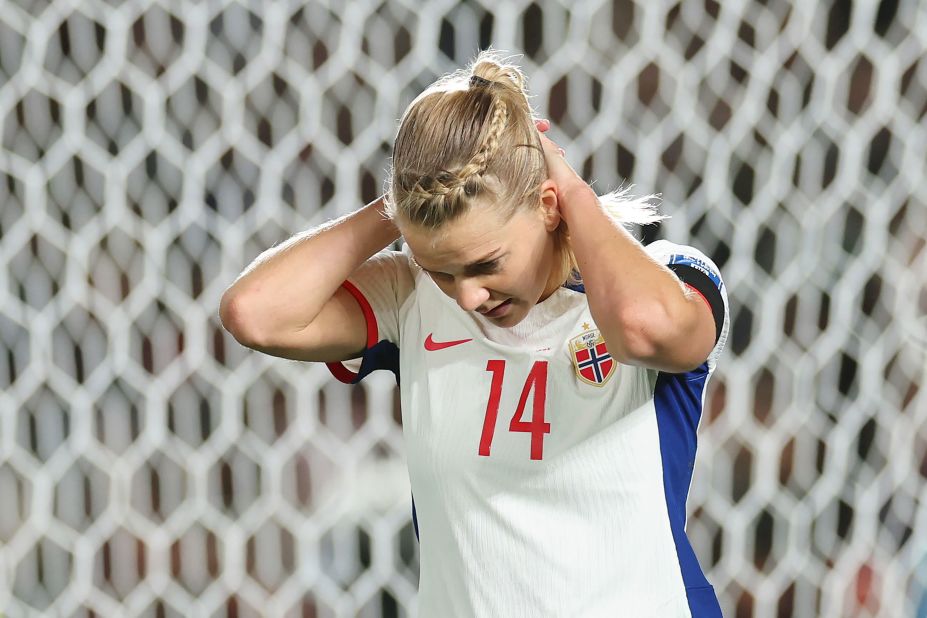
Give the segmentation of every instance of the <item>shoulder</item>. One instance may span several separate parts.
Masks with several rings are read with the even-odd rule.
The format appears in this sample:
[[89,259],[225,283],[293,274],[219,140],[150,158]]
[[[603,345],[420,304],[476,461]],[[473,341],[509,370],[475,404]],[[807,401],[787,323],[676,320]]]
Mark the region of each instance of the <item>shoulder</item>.
[[393,271],[398,275],[415,279],[418,275],[423,274],[421,267],[416,263],[408,245],[403,244],[399,250],[391,249],[385,249],[375,254],[368,259],[368,264],[374,268],[387,269]]
[[417,273],[420,269],[411,257],[405,245],[401,250],[384,249],[376,253],[366,260],[352,275],[351,279],[362,277],[367,279],[380,278],[398,283],[401,287],[405,285],[413,286]]
[[720,270],[713,260],[699,250],[690,246],[677,244],[664,240],[658,240],[646,246],[646,250],[656,261],[667,266],[684,282],[689,283],[688,278],[707,278],[712,286],[720,293],[725,293],[724,284]]
[[709,304],[716,327],[716,346],[711,356],[712,362],[725,343],[729,327],[730,313],[727,291],[720,270],[714,261],[701,251],[691,246],[678,244],[663,240],[658,240],[646,246],[646,250],[655,260],[669,268],[683,284],[698,294]]
[[695,247],[675,243],[665,240],[657,240],[646,246],[645,250],[656,260],[667,265],[678,264],[702,270],[716,278],[720,279],[720,270],[711,258]]
[[408,253],[407,249],[404,245],[401,250],[396,250],[389,248],[380,251],[368,258],[367,263],[373,266],[379,266],[384,268],[405,269],[411,269],[414,262],[410,259],[412,255]]

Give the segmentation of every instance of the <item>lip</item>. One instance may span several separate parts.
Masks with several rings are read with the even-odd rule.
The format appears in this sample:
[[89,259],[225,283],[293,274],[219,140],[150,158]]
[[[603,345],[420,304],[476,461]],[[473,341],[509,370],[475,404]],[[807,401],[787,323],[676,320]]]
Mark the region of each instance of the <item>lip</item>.
[[510,298],[505,301],[501,303],[489,311],[481,312],[485,316],[493,318],[500,317],[507,313],[511,305],[512,299]]

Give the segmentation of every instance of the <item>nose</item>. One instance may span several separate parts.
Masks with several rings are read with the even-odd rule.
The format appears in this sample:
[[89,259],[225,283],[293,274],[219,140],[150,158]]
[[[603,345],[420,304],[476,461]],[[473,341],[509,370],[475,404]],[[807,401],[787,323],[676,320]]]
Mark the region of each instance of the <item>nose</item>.
[[464,279],[457,284],[455,291],[455,298],[459,306],[465,311],[474,311],[488,300],[490,295],[488,290],[472,279]]

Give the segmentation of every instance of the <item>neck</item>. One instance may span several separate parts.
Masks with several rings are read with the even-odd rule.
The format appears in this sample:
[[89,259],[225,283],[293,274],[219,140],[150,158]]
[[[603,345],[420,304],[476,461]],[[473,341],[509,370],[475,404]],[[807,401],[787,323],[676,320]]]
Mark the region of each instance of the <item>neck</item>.
[[568,241],[565,237],[564,230],[557,228],[554,247],[553,264],[545,285],[544,290],[538,302],[542,302],[559,289],[568,279],[574,267],[573,261],[571,258],[569,266],[564,273],[564,251],[569,251],[568,246]]
[[548,298],[562,286],[564,282],[562,281],[558,281],[558,269],[554,269],[551,273],[545,286],[544,290],[538,301],[538,303],[542,302]]

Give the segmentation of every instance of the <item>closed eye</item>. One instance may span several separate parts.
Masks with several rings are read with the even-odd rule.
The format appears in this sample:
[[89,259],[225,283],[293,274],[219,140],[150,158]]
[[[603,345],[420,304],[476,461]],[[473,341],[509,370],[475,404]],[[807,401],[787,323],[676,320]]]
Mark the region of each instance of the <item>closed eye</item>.
[[475,274],[492,274],[498,272],[500,264],[500,261],[498,259],[471,265],[468,269],[471,272]]
[[[464,276],[473,276],[486,275],[498,273],[501,269],[501,264],[507,253],[500,256],[481,262],[471,263],[464,268]],[[447,281],[454,279],[454,275],[448,273],[437,271],[433,271],[424,267],[413,258],[413,260],[421,269],[432,277],[442,280]]]

